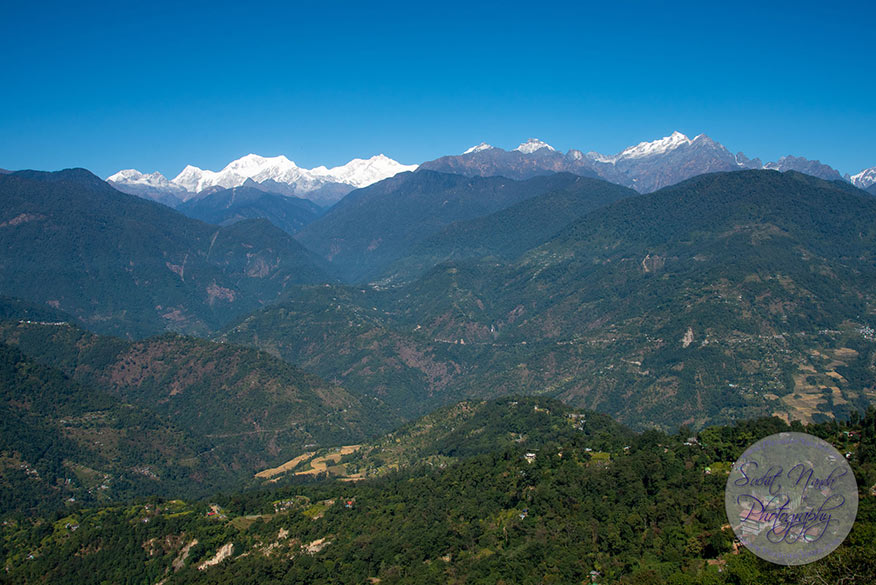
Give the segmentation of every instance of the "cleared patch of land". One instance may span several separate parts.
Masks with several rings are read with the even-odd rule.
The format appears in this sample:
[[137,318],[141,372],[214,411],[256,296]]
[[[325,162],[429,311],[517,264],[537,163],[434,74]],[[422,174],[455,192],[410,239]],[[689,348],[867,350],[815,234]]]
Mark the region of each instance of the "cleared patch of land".
[[835,367],[848,366],[848,362],[858,357],[858,352],[852,348],[842,347],[835,349],[810,350],[812,362],[798,365],[798,373],[794,375],[794,391],[780,399],[786,411],[774,413],[787,421],[796,419],[806,423],[812,423],[814,414],[821,411],[819,404],[824,402],[829,398],[835,406],[848,404],[848,398],[838,385],[845,382],[843,376],[835,371]]
[[[275,481],[281,475],[293,471],[307,462],[307,468],[295,472],[295,475],[317,475],[323,473],[329,473],[336,476],[343,476],[346,480],[345,466],[339,462],[343,456],[353,453],[360,449],[363,445],[346,445],[332,450],[315,458],[316,452],[307,452],[279,466],[258,472],[254,477]],[[348,479],[358,479],[359,475],[355,474]]]
[[328,472],[334,475],[345,475],[345,465],[337,465],[343,456],[354,452],[361,448],[361,445],[348,445],[321,456],[315,458],[309,462],[310,469],[296,472],[296,475],[315,475]]
[[316,452],[306,452],[279,466],[256,473],[255,477],[263,479],[268,479],[292,470],[300,464],[314,456]]

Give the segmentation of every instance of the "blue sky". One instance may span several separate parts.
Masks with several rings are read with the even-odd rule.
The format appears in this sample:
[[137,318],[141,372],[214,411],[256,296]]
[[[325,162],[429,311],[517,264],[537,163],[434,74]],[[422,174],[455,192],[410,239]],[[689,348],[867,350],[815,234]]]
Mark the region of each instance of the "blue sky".
[[301,166],[333,165],[382,152],[407,164],[461,151],[483,140],[507,148],[536,136],[563,150],[574,148],[612,153],[637,142],[659,138],[677,130],[692,136],[704,132],[734,151],[771,160],[788,153],[821,160],[845,173],[876,165],[876,10],[871,3],[775,2],[765,9],[752,3],[561,2],[357,3],[323,2],[62,3],[7,3],[0,26],[0,167],[54,169],[81,165],[103,176],[125,167],[174,176],[188,163],[213,170],[249,152],[267,155],[285,154]]

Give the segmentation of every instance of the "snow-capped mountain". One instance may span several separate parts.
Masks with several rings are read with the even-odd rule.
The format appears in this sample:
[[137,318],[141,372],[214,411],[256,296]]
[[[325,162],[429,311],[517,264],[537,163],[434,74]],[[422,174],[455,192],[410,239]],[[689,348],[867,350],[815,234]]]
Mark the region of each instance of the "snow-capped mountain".
[[169,206],[174,207],[192,196],[185,188],[170,181],[160,173],[156,172],[148,174],[141,173],[135,169],[127,169],[118,172],[105,179],[117,189],[126,193],[154,200]]
[[571,172],[584,176],[597,177],[596,173],[584,166],[580,162],[566,156],[548,144],[538,139],[531,138],[510,151],[495,147],[485,142],[467,149],[463,154],[446,156],[420,165],[421,169],[471,176],[502,176],[513,179],[522,180],[558,172]]
[[641,142],[637,145],[628,147],[616,155],[609,156],[594,152],[587,153],[587,156],[598,162],[615,164],[619,161],[624,160],[645,158],[654,156],[663,155],[682,146],[689,146],[695,141],[701,139],[705,135],[699,135],[692,140],[682,133],[675,131],[669,136],[650,142]]
[[703,134],[691,139],[679,132],[651,142],[642,142],[613,155],[590,152],[586,154],[574,148],[563,154],[539,139],[530,139],[509,152],[484,144],[469,149],[461,155],[444,157],[421,164],[420,168],[476,176],[499,175],[517,179],[525,179],[555,172],[568,172],[584,176],[599,177],[646,193],[701,173],[744,168],[727,149]]
[[350,185],[356,188],[362,188],[402,172],[415,171],[418,165],[404,165],[384,155],[380,154],[369,159],[354,159],[344,165],[328,169],[322,166],[311,170],[314,175],[327,177],[336,182]]
[[491,149],[495,147],[485,142],[481,142],[481,143],[475,146],[471,147],[463,152],[464,155]]
[[[668,136],[651,141],[644,141],[611,155],[590,151],[585,154],[574,148],[563,154],[541,140],[530,139],[509,152],[484,143],[466,150],[462,155],[442,157],[422,164],[419,168],[474,176],[503,176],[516,179],[524,179],[555,172],[568,172],[584,176],[594,176],[647,193],[704,173],[763,168],[782,171],[793,170],[836,181],[842,177],[836,170],[819,162],[799,157],[787,156],[764,165],[759,158],[750,159],[742,153],[733,154],[721,144],[704,134],[690,138],[677,130]],[[876,167],[856,175],[859,186],[876,183]]]
[[513,150],[525,154],[531,154],[543,149],[547,149],[550,151],[556,151],[553,147],[539,139],[531,138],[521,144]]
[[265,157],[249,154],[228,164],[220,171],[205,170],[189,164],[170,182],[158,172],[146,175],[133,170],[120,171],[107,179],[119,190],[158,200],[172,201],[170,195],[180,202],[189,200],[208,189],[237,187],[247,183],[269,191],[309,198],[322,205],[331,205],[351,190],[369,185],[402,172],[415,170],[418,165],[404,165],[381,154],[367,159],[354,159],[344,165],[332,168],[321,166],[311,169],[299,167],[285,156]]
[[584,156],[592,162],[594,170],[604,179],[631,187],[642,193],[651,192],[699,174],[711,172],[734,170],[742,168],[737,159],[730,151],[704,134],[698,135],[692,139],[677,131],[669,136],[631,146],[614,155],[608,155],[592,152]]
[[860,172],[850,177],[852,184],[862,189],[867,189],[876,183],[876,167],[871,167]]
[[[381,154],[367,159],[354,159],[343,165],[331,168],[320,166],[310,169],[300,167],[284,156],[265,157],[250,154],[231,162],[218,172],[189,165],[171,181],[158,173],[144,174],[132,169],[121,171],[106,179],[117,189],[174,206],[209,192],[246,185],[264,191],[306,198],[322,206],[330,206],[355,189],[365,187],[402,172],[421,169],[473,176],[500,176],[520,180],[560,172],[600,178],[647,193],[704,173],[750,169],[794,170],[829,180],[843,179],[836,170],[815,160],[791,156],[763,164],[759,158],[750,159],[740,152],[735,154],[703,133],[691,138],[678,131],[652,141],[644,141],[610,155],[573,149],[564,154],[542,140],[531,138],[509,151],[483,142],[466,150],[461,154],[446,156],[419,165],[404,165]],[[863,189],[871,189],[876,182],[876,166],[846,179]]]

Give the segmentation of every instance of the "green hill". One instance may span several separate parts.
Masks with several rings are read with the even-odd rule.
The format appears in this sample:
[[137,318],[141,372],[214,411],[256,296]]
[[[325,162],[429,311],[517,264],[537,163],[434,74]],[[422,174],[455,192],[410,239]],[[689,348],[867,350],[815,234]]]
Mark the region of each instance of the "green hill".
[[100,390],[115,399],[148,411],[208,444],[212,454],[234,472],[211,477],[205,470],[202,480],[213,485],[222,485],[251,475],[262,468],[281,463],[310,448],[359,442],[388,428],[394,422],[372,403],[364,404],[342,388],[325,382],[265,353],[250,349],[168,334],[135,342],[95,335],[69,325],[0,322],[0,338],[42,363],[59,369],[78,382]]
[[466,401],[438,409],[380,438],[363,446],[354,453],[342,458],[345,475],[361,478],[377,476],[402,469],[410,469],[425,466],[445,466],[465,458],[516,447],[536,451],[552,443],[581,444],[596,452],[617,452],[634,439],[634,433],[603,414],[573,410],[559,401],[537,397],[507,397],[488,401]]
[[432,267],[445,261],[488,258],[504,261],[514,260],[522,253],[547,241],[563,228],[589,212],[626,197],[637,195],[635,191],[597,179],[579,177],[560,189],[532,197],[489,215],[465,221],[457,221],[415,245],[407,254],[384,271],[385,279],[391,282],[410,280]]
[[289,298],[239,319],[228,326],[216,339],[224,342],[257,347],[342,386],[365,402],[376,402],[405,417],[417,417],[434,408],[454,401],[445,391],[454,379],[462,373],[460,365],[454,361],[444,345],[397,327],[392,315],[381,306],[386,296],[371,289],[321,285],[299,287],[290,291]]
[[307,226],[296,235],[297,240],[330,262],[333,268],[348,282],[357,282],[378,276],[391,263],[406,256],[414,245],[452,223],[487,215],[541,194],[566,188],[577,183],[579,177],[569,174],[559,174],[537,177],[524,181],[516,181],[502,177],[466,177],[429,171],[420,171],[413,173],[405,173],[351,193],[320,218]]
[[274,225],[289,234],[293,234],[320,216],[324,210],[310,200],[268,192],[250,186],[243,186],[219,191],[204,196],[192,199],[176,207],[177,211],[189,217],[215,225],[229,225],[245,219],[266,219]]
[[320,282],[329,279],[317,265],[319,260],[267,220],[243,221],[221,229],[188,218],[164,206],[119,192],[87,171],[76,169],[50,173],[22,171],[0,176],[0,293],[60,309],[95,331],[137,338],[167,330],[205,333],[272,300],[291,283]]
[[0,509],[5,515],[15,511],[32,513],[37,510],[49,511],[67,506],[123,500],[136,495],[186,493],[198,494],[232,484],[227,480],[233,476],[229,467],[210,450],[211,443],[146,409],[121,400],[91,385],[83,385],[69,378],[58,370],[38,364],[8,345],[0,343],[0,482]]

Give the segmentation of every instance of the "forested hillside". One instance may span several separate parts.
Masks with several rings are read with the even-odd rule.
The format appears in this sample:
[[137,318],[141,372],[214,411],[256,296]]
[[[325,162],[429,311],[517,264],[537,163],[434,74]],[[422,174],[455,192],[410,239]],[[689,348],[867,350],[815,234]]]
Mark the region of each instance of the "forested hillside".
[[[43,582],[84,584],[123,580],[130,583],[363,583],[500,583],[589,582],[593,570],[599,583],[745,584],[834,583],[867,584],[876,572],[876,501],[869,488],[876,480],[876,410],[847,424],[828,423],[807,427],[766,419],[704,429],[692,441],[684,434],[668,435],[652,431],[631,437],[592,435],[588,413],[551,410],[555,404],[506,401],[487,405],[482,432],[525,432],[536,416],[544,420],[533,428],[555,427],[553,440],[506,444],[444,464],[424,465],[363,482],[301,482],[242,494],[191,501],[153,499],[126,506],[69,509],[65,514],[35,519],[7,518],[0,532],[9,583]],[[787,568],[762,561],[736,545],[723,508],[724,488],[730,463],[757,438],[791,428],[817,434],[848,453],[861,490],[858,518],[847,541],[821,563]],[[438,413],[426,425],[441,424]]]
[[160,204],[119,192],[82,168],[50,173],[23,171],[0,176],[0,293],[62,310],[95,331],[129,337],[140,337],[168,330],[204,334],[239,316],[274,300],[289,284],[330,280],[319,267],[320,260],[267,220],[249,220],[220,229],[188,218]]

